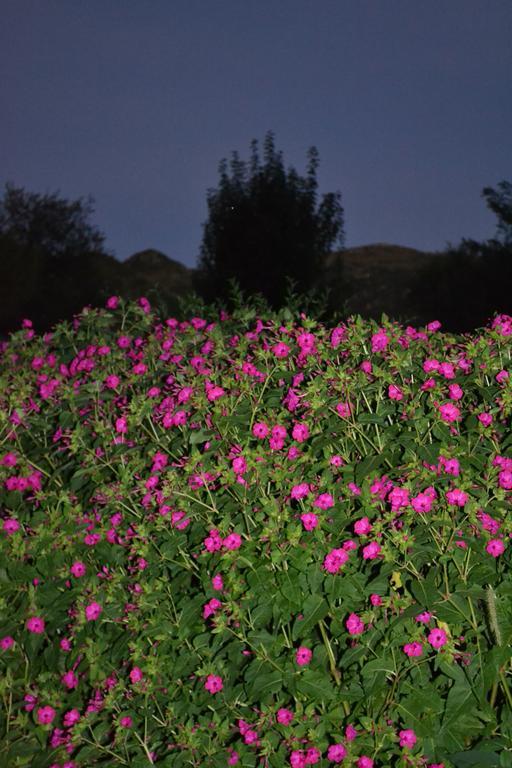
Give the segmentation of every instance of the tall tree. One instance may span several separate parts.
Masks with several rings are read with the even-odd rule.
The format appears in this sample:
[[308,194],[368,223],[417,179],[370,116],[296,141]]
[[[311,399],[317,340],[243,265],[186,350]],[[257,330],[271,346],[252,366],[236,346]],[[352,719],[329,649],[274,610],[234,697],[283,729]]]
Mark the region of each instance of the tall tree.
[[308,152],[307,174],[301,177],[293,167],[285,169],[282,152],[275,149],[274,135],[270,130],[265,137],[263,148],[263,163],[260,158],[257,139],[252,141],[250,163],[241,160],[237,152],[233,152],[230,163],[224,158],[219,165],[219,188],[207,190],[208,219],[203,226],[203,236],[198,266],[203,294],[208,298],[227,298],[229,281],[235,277],[244,293],[261,293],[274,308],[281,304],[287,289],[287,278],[293,278],[296,291],[306,292],[313,287],[323,266],[323,260],[336,243],[341,249],[344,239],[344,220],[340,193],[327,193],[318,203],[318,185],[316,176],[319,163],[318,151],[312,146]]

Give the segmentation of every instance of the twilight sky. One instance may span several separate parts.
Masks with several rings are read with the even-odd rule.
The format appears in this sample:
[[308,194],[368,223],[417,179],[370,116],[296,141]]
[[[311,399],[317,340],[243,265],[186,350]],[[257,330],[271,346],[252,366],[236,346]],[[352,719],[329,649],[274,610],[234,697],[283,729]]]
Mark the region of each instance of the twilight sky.
[[56,192],[69,199],[90,195],[96,200],[93,221],[107,236],[106,245],[120,259],[151,246],[192,267],[196,263],[206,214],[206,190],[217,185],[219,161],[236,149],[248,159],[250,141],[273,129],[286,163],[305,173],[307,148],[314,143],[320,153],[319,192],[342,191],[347,247],[382,241],[437,251],[465,237],[484,239],[494,236],[496,220],[481,197],[481,188],[512,177],[512,1],[501,0],[215,0],[0,0],[0,187],[8,180],[34,193]]

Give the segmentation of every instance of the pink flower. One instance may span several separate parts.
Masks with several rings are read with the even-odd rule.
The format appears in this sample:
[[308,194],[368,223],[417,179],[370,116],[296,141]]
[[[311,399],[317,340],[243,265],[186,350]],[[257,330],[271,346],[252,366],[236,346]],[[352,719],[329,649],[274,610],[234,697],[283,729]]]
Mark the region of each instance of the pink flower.
[[457,384],[451,384],[448,386],[449,396],[451,400],[459,400],[463,398],[464,393],[461,387]]
[[81,716],[79,710],[75,708],[76,709],[72,709],[65,713],[63,720],[64,726],[67,728],[71,728],[79,721]]
[[313,513],[305,513],[300,516],[303,526],[306,531],[311,531],[315,529],[318,524],[318,520],[317,516]]
[[403,398],[403,394],[401,390],[397,385],[391,384],[388,388],[388,397],[393,400],[397,401],[401,401]]
[[467,503],[468,499],[468,494],[461,490],[456,488],[446,493],[446,498],[449,504],[455,506],[463,507]]
[[268,427],[265,423],[260,422],[253,425],[252,431],[253,435],[259,439],[264,439],[268,435],[270,431]]
[[230,755],[228,759],[228,765],[235,765],[237,764],[239,760],[239,756],[237,752],[233,750],[232,750]]
[[356,739],[358,735],[358,733],[356,729],[350,724],[348,724],[345,729],[345,737],[348,741],[352,741]]
[[98,619],[102,611],[102,606],[96,602],[93,602],[86,606],[85,610],[85,614],[87,621],[90,621]]
[[382,605],[383,600],[381,596],[377,594],[371,594],[370,597],[370,601],[372,605],[377,607]]
[[368,517],[364,517],[354,522],[354,532],[358,535],[367,535],[371,531],[373,527],[369,521]]
[[315,747],[310,747],[306,750],[305,757],[305,765],[311,765],[315,764],[319,762],[321,758],[321,754],[320,750]]
[[302,483],[292,487],[290,495],[292,499],[296,499],[294,500],[305,498],[308,494],[310,489],[308,483]]
[[373,768],[374,764],[374,762],[370,757],[363,755],[358,758],[358,759],[356,763],[356,768]]
[[212,694],[215,694],[223,689],[223,682],[221,677],[216,675],[210,674],[207,678],[204,684],[205,689]]
[[212,577],[211,583],[212,581],[212,588],[217,591],[222,591],[224,587],[222,576],[219,574],[217,574]]
[[302,423],[296,423],[293,428],[292,433],[292,438],[298,442],[303,442],[308,439],[309,435],[309,430],[307,425]]
[[116,432],[120,434],[124,434],[127,433],[127,420],[125,417],[121,417],[117,419],[116,418],[115,426]]
[[410,657],[414,657],[421,656],[423,652],[423,647],[421,643],[417,642],[413,642],[403,646],[404,652]]
[[371,542],[363,548],[363,560],[372,560],[377,558],[381,552],[381,546],[376,542]]
[[402,747],[406,747],[412,749],[417,741],[417,737],[412,729],[408,729],[399,731],[400,745]]
[[508,470],[502,470],[499,474],[499,486],[503,489],[508,490],[512,490],[512,471]]
[[50,706],[45,706],[37,709],[36,717],[38,722],[43,725],[50,724],[54,719],[56,715],[56,711]]
[[352,635],[358,635],[363,633],[365,628],[364,622],[355,614],[351,613],[345,623],[348,632]]
[[415,620],[420,623],[428,623],[432,617],[430,613],[428,612],[422,612],[415,617]]
[[491,425],[493,421],[493,417],[492,414],[485,412],[478,414],[477,418],[484,427],[487,427]]
[[443,405],[439,406],[439,412],[442,420],[447,423],[452,423],[456,421],[460,418],[460,411],[457,407],[450,403],[448,403]]
[[290,347],[283,342],[279,342],[273,346],[272,350],[274,354],[277,358],[283,358],[287,357],[290,351]]
[[295,657],[296,663],[300,666],[304,666],[309,664],[313,655],[311,650],[306,647],[302,646],[297,649]]
[[117,309],[117,308],[119,304],[119,298],[116,296],[112,296],[107,299],[106,306],[109,309],[113,309],[113,310]]
[[215,613],[222,605],[221,601],[213,597],[209,602],[204,605],[203,608],[202,616],[206,619],[215,614]]
[[12,535],[20,529],[20,524],[18,520],[14,518],[6,518],[3,522],[3,531],[8,535]]
[[83,562],[79,561],[75,561],[70,568],[70,574],[76,578],[79,578],[85,575],[86,571],[86,567]]
[[334,505],[334,500],[331,494],[327,493],[323,493],[318,496],[315,501],[313,505],[314,507],[323,510],[331,509]]
[[486,552],[494,557],[498,557],[503,553],[505,549],[505,545],[501,539],[491,539],[487,544],[485,548]]
[[62,675],[61,680],[64,686],[70,690],[72,690],[77,687],[79,682],[78,677],[71,670]]
[[433,628],[430,632],[427,638],[428,641],[433,648],[439,648],[447,643],[447,636],[445,631],[439,628]]
[[336,410],[338,414],[341,418],[348,419],[351,413],[350,404],[347,402],[341,402],[336,405]]
[[329,746],[327,753],[327,759],[332,762],[337,763],[341,763],[347,755],[347,751],[345,746],[341,743],[337,743]]
[[131,670],[129,674],[130,680],[132,684],[134,684],[140,682],[143,678],[143,673],[141,669],[137,666],[134,666]]
[[43,634],[45,627],[45,623],[43,619],[39,617],[32,617],[27,620],[26,624],[26,628],[31,632],[35,634]]
[[0,648],[4,651],[6,651],[13,647],[14,643],[14,639],[10,636],[4,636],[4,637],[0,639]]
[[236,550],[240,548],[242,541],[242,539],[240,535],[236,533],[232,533],[223,539],[223,545],[226,549],[231,550]]
[[424,492],[420,493],[411,500],[411,505],[417,513],[426,513],[430,512],[432,507],[433,501],[432,496]]
[[290,755],[290,764],[292,768],[305,768],[306,763],[305,762],[305,754],[303,750],[293,750]]
[[371,338],[372,352],[384,351],[389,343],[389,338],[384,330],[380,329],[377,333],[373,334]]
[[131,728],[133,724],[133,719],[129,716],[124,716],[120,718],[119,722],[121,727],[124,728]]
[[292,711],[288,709],[284,708],[280,708],[277,712],[277,717],[276,715],[277,722],[283,725],[289,725],[293,721],[294,715]]
[[337,573],[346,562],[348,561],[349,557],[346,551],[341,548],[331,550],[325,557],[323,564],[323,568],[330,573]]

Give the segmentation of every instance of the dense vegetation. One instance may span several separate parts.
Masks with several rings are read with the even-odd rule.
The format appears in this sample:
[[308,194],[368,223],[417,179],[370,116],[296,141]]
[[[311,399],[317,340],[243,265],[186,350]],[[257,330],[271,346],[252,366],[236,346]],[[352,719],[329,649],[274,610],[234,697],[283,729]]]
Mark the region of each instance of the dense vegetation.
[[436,320],[417,330],[382,318],[378,323],[355,316],[331,329],[293,306],[276,312],[239,298],[232,314],[208,306],[180,321],[154,313],[146,297],[133,304],[111,296],[105,309],[89,310],[43,336],[34,332],[29,319],[3,344],[0,366],[0,696],[0,763],[15,768],[78,768],[82,766],[261,766],[454,767],[511,765],[512,713],[510,646],[512,635],[511,521],[512,457],[510,372],[512,317],[498,314],[488,326],[464,337],[443,332]]

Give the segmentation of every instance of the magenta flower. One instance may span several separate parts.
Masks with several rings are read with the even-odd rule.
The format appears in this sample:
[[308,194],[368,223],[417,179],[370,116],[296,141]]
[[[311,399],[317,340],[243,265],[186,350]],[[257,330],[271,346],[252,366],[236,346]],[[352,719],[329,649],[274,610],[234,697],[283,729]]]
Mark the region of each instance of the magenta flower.
[[432,617],[430,613],[428,612],[422,612],[415,617],[415,620],[420,623],[428,623]]
[[212,588],[217,591],[222,591],[224,587],[222,576],[219,574],[217,574],[212,577],[211,583],[212,581]]
[[305,768],[306,764],[305,759],[305,754],[303,750],[293,750],[290,755],[290,762],[291,768]]
[[503,553],[505,549],[505,545],[501,539],[491,539],[487,544],[485,548],[486,552],[494,557],[498,557]]
[[268,435],[270,430],[266,424],[262,422],[257,422],[259,423],[254,424],[252,430],[253,435],[259,439],[264,439]]
[[232,533],[223,539],[223,545],[226,549],[231,550],[236,550],[240,548],[242,541],[242,539],[240,535],[236,533]]
[[277,712],[277,717],[276,715],[277,722],[283,725],[289,725],[293,721],[294,715],[292,711],[288,709],[284,708],[280,708]]
[[56,715],[56,711],[50,706],[45,706],[37,709],[36,716],[37,721],[41,724],[44,725],[52,723]]
[[310,489],[308,483],[302,483],[292,487],[290,494],[291,498],[295,500],[305,498],[308,494]]
[[0,639],[0,648],[4,651],[6,651],[13,647],[14,643],[14,639],[10,636],[4,636],[4,637]]
[[315,747],[309,747],[305,753],[305,757],[304,761],[305,765],[313,765],[319,762],[321,758],[321,753],[319,749]]
[[342,762],[347,755],[347,750],[343,743],[338,743],[329,746],[327,753],[327,759],[332,762],[337,763]]
[[388,386],[388,397],[393,400],[397,401],[401,401],[403,398],[403,393],[401,389],[397,386],[393,384]]
[[372,560],[377,558],[381,552],[381,546],[376,542],[371,542],[363,548],[363,560]]
[[35,634],[42,634],[45,629],[45,623],[43,619],[39,617],[32,617],[27,620],[26,624],[26,628],[31,632]]
[[349,557],[346,551],[341,548],[331,550],[325,557],[323,564],[324,570],[334,574],[338,572],[344,564],[348,561]]
[[354,532],[358,535],[367,535],[371,531],[373,527],[369,521],[368,517],[364,517],[357,520],[354,524]]
[[18,520],[14,518],[7,518],[3,521],[3,525],[2,527],[4,532],[8,535],[12,535],[20,529],[20,524]]
[[455,406],[451,402],[443,405],[439,406],[439,412],[442,420],[447,423],[452,423],[456,421],[460,418],[460,410]]
[[427,513],[431,511],[433,500],[432,496],[424,492],[412,498],[411,505],[417,513]]
[[292,433],[292,438],[298,442],[303,442],[308,439],[309,435],[309,430],[307,425],[303,423],[296,423],[293,428]]
[[373,768],[374,764],[374,762],[370,757],[363,755],[358,758],[358,759],[356,763],[356,768]]
[[372,352],[384,351],[389,343],[389,338],[384,330],[380,329],[377,333],[373,334],[371,338]]
[[295,657],[296,663],[300,666],[304,666],[309,664],[313,655],[311,650],[306,647],[302,646],[297,649]]
[[415,641],[411,643],[405,644],[403,647],[404,652],[410,657],[417,657],[422,655],[423,651],[423,647],[421,643]]
[[129,674],[130,680],[132,684],[135,684],[143,680],[143,673],[141,669],[137,666],[134,666],[131,670]]
[[86,606],[85,610],[85,614],[87,621],[92,621],[98,619],[102,611],[102,606],[96,602],[93,602]]
[[273,346],[272,350],[274,354],[277,358],[283,358],[287,357],[290,351],[290,347],[283,342],[279,342]]
[[221,677],[216,675],[210,674],[207,678],[204,684],[205,689],[212,694],[215,694],[223,689],[223,682]]
[[432,647],[437,649],[441,647],[447,643],[447,636],[445,631],[439,628],[433,628],[430,632],[427,638]]
[[400,744],[401,747],[406,747],[412,749],[416,743],[417,739],[415,732],[411,729],[406,729],[399,732]]
[[351,613],[345,623],[348,632],[352,635],[358,635],[363,633],[365,628],[364,622],[354,613]]
[[69,690],[73,690],[77,687],[79,682],[78,677],[71,670],[62,675],[61,680],[62,684]]
[[381,606],[383,602],[382,597],[378,594],[371,594],[370,597],[370,601],[372,605],[373,606],[377,607]]
[[463,507],[467,502],[469,498],[468,494],[460,489],[456,488],[446,493],[446,498],[449,505]]
[[72,709],[65,713],[63,720],[64,726],[67,728],[71,728],[79,721],[81,716],[79,710],[75,708],[76,709]]
[[318,524],[318,520],[317,516],[313,513],[305,513],[300,516],[303,526],[306,531],[311,531],[315,529]]
[[133,724],[133,719],[129,716],[124,716],[120,718],[119,723],[122,728],[131,728]]
[[314,507],[323,510],[331,509],[334,505],[334,499],[330,493],[323,493],[318,496],[315,501],[313,505]]
[[79,578],[85,575],[86,571],[86,567],[83,562],[79,561],[75,561],[70,568],[70,574],[76,578]]

